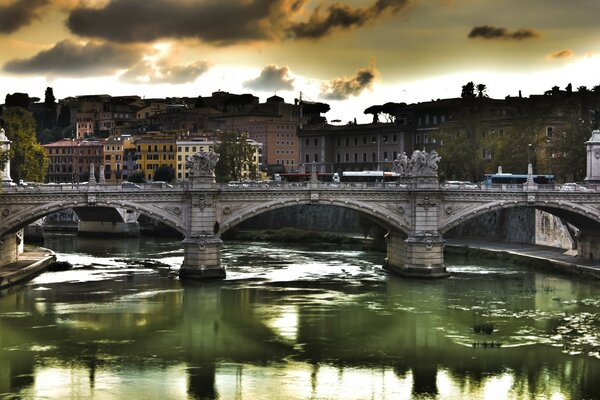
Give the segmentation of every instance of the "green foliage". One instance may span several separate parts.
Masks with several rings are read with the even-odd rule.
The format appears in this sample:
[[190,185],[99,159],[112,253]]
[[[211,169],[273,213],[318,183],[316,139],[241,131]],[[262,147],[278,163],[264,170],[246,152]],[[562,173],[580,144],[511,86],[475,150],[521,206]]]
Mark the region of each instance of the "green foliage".
[[0,150],[0,170],[3,170],[9,160],[9,152]]
[[439,153],[442,158],[439,174],[442,180],[466,180],[477,182],[482,180],[484,171],[487,164],[484,158],[484,151],[489,150],[490,140],[488,135],[489,127],[484,122],[480,111],[476,105],[468,105],[460,110],[456,115],[453,121],[445,124],[439,134],[440,145]]
[[145,178],[144,171],[140,170],[138,170],[128,175],[128,179],[126,179],[130,182],[137,183],[145,183]]
[[584,143],[589,140],[592,131],[590,122],[572,118],[565,132],[556,132],[548,144],[549,155],[555,155],[548,159],[552,173],[555,175],[558,181],[582,181],[586,175],[586,162],[587,158],[586,148]]
[[24,180],[23,181],[43,182],[46,174],[48,162],[46,153],[42,146],[36,140],[35,121],[31,114],[25,109],[18,107],[12,107],[6,109],[2,116],[6,124],[6,135],[12,142],[10,152],[11,172],[11,176],[14,181]]
[[174,180],[175,176],[175,170],[170,166],[164,165],[166,166],[162,166],[155,170],[153,180],[155,181],[159,181],[170,182]]
[[215,152],[219,154],[219,161],[216,166],[215,170],[216,180],[219,182],[238,181],[242,179],[244,171],[249,171],[251,175],[249,179],[257,179],[258,172],[253,162],[253,158],[255,151],[254,147],[247,142],[248,138],[248,133],[228,132],[222,133],[220,144],[216,147]]
[[546,166],[543,162],[546,145],[545,126],[547,115],[552,115],[548,105],[540,104],[533,104],[530,102],[524,102],[515,109],[512,128],[505,130],[504,135],[496,136],[494,142],[493,159],[492,164],[495,166],[503,165],[503,171],[513,173],[526,173],[528,163],[532,163],[534,173],[550,173]]

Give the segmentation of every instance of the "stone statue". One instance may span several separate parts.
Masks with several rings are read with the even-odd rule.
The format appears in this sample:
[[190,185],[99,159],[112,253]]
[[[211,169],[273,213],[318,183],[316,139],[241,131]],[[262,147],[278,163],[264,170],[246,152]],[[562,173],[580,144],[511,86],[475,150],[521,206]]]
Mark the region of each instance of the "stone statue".
[[186,162],[186,166],[189,170],[190,176],[201,175],[212,175],[217,164],[219,159],[219,154],[215,153],[211,148],[208,153],[202,149],[199,152],[190,157],[187,157]]
[[403,177],[410,176],[437,176],[438,170],[438,164],[441,158],[435,150],[433,150],[428,154],[425,149],[422,150],[415,150],[409,159],[405,152],[399,154],[393,162],[392,172],[396,173]]
[[402,152],[402,154],[399,154],[395,160],[393,161],[393,165],[392,172],[394,172],[400,175],[405,175],[408,171],[407,172],[408,164],[408,158],[405,152]]

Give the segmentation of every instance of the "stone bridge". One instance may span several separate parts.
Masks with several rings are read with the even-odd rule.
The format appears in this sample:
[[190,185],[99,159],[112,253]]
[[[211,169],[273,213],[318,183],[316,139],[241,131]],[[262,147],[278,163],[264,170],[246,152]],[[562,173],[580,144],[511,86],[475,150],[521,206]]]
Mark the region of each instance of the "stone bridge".
[[0,263],[7,263],[17,258],[18,231],[28,224],[51,213],[70,208],[119,208],[145,214],[176,229],[183,235],[184,261],[179,275],[182,279],[225,278],[225,272],[220,263],[221,234],[243,221],[259,214],[294,205],[318,204],[349,208],[364,214],[388,230],[386,267],[391,271],[407,276],[436,278],[448,276],[444,264],[444,234],[454,227],[480,215],[499,209],[515,207],[533,207],[555,215],[580,229],[580,255],[595,258],[600,257],[600,191],[568,192],[558,190],[553,186],[521,185],[514,187],[455,189],[443,188],[434,177],[411,177],[395,183],[323,183],[315,181],[299,184],[256,184],[232,186],[196,179],[174,187],[158,188],[154,187],[128,188],[106,185],[62,185],[16,186],[3,187],[0,197]]

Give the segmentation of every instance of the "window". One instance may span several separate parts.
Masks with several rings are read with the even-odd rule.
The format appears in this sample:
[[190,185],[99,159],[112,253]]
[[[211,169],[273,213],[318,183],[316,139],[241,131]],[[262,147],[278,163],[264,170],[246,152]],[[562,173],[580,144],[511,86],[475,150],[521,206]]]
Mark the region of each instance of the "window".
[[315,138],[314,141],[314,146],[317,147],[318,147],[319,140],[317,139],[319,138]]
[[349,138],[345,138],[345,144],[347,148],[349,145]]
[[550,126],[546,128],[546,135],[548,139],[552,138],[553,132],[553,127]]
[[428,134],[423,134],[423,142],[424,144],[428,144],[429,143],[429,139]]
[[392,140],[395,144],[398,140],[397,136],[395,133],[392,138]]
[[310,140],[308,139],[306,139],[305,142],[306,147],[309,147],[310,145]]
[[349,162],[349,153],[345,153],[345,161],[348,162]]
[[358,162],[358,153],[354,153],[354,162]]
[[365,137],[363,137],[363,145],[366,145],[367,143],[367,138]]
[[305,162],[308,163],[310,162],[310,158],[309,154],[306,154],[305,157]]
[[385,152],[383,154],[384,161],[388,161],[388,154],[389,153]]
[[367,153],[363,153],[363,160],[361,161],[366,162],[367,162]]
[[341,157],[340,153],[337,153],[336,156],[336,162],[337,162],[339,163],[341,159]]
[[420,134],[417,134],[415,137],[415,144],[419,144],[420,142],[420,138],[421,140]]
[[315,153],[314,156],[314,162],[319,162],[319,160],[318,153]]

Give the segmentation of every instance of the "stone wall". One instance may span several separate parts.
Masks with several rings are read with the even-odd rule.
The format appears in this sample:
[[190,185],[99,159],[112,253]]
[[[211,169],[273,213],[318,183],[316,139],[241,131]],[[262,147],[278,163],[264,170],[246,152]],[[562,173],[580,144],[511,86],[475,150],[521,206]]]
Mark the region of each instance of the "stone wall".
[[237,226],[240,229],[266,229],[264,228],[276,229],[288,227],[336,232],[361,233],[361,229],[359,225],[359,213],[353,210],[342,207],[322,205],[302,205],[286,207],[258,215],[257,216],[243,222]]
[[2,242],[0,245],[0,265],[5,265],[14,261],[18,260],[19,248],[17,235],[13,234],[9,234],[1,238]]
[[471,220],[449,231],[444,237],[448,238],[455,237],[470,238],[468,237],[509,242],[543,245],[569,250],[574,248],[575,244],[567,226],[558,218],[548,213],[530,208],[521,207],[519,208],[509,208],[487,213]]

